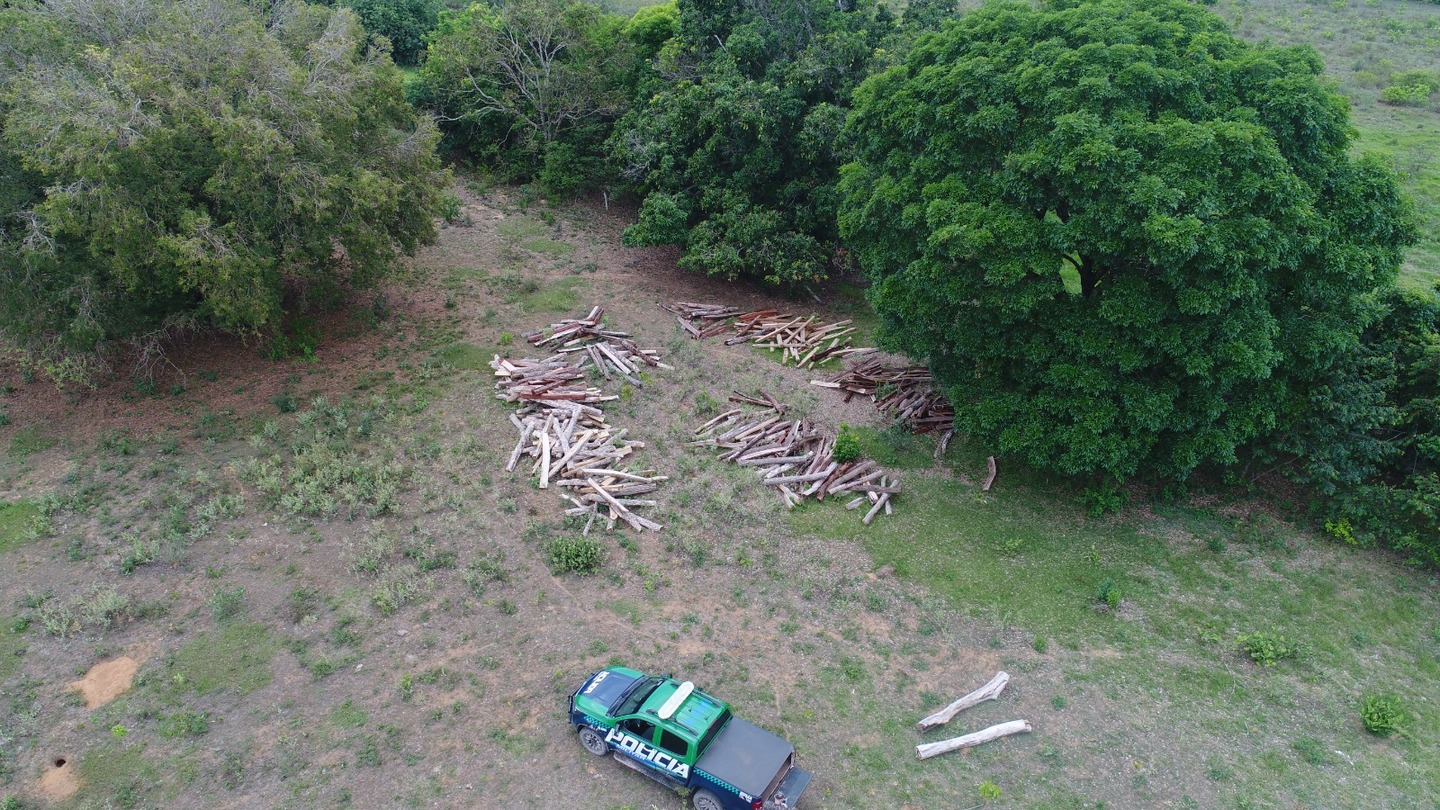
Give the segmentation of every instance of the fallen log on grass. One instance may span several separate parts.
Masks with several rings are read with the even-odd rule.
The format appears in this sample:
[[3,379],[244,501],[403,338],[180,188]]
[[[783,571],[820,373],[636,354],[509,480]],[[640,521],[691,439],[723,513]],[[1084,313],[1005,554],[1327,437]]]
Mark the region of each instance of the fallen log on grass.
[[918,758],[922,760],[955,750],[975,746],[1007,736],[1032,731],[1032,727],[1026,720],[1016,720],[992,726],[981,731],[942,741],[918,745],[916,747]]
[[948,723],[958,713],[985,701],[998,698],[1005,688],[1010,678],[1007,672],[1001,671],[983,686],[960,698],[946,707],[924,718],[917,724],[920,732]]

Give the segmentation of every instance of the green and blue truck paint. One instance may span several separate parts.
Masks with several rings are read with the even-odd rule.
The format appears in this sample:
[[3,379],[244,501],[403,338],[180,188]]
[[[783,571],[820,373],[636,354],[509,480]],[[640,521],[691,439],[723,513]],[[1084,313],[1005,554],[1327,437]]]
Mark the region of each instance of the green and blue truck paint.
[[795,748],[788,742],[732,714],[728,704],[668,676],[651,676],[625,667],[611,667],[592,674],[569,698],[570,723],[584,748],[596,756],[610,756],[672,789],[689,791],[696,810],[786,810],[793,808],[813,777],[795,764]]

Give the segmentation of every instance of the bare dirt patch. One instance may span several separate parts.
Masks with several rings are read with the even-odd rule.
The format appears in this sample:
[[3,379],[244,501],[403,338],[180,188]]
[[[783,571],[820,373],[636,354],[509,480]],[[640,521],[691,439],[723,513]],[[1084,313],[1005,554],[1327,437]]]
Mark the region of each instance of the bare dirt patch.
[[49,802],[59,802],[69,798],[79,790],[80,783],[71,762],[64,758],[57,758],[54,765],[46,770],[39,780],[36,786],[36,792]]
[[96,664],[87,671],[84,677],[67,685],[69,690],[79,692],[84,698],[86,708],[92,709],[110,702],[131,688],[134,678],[145,656],[137,653],[136,657],[126,655]]

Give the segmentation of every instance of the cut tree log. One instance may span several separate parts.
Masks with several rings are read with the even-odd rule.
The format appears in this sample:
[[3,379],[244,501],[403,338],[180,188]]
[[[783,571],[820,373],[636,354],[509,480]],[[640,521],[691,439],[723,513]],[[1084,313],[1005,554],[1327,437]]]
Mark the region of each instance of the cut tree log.
[[938,461],[943,456],[947,449],[950,442],[955,434],[953,428],[944,433],[937,444],[934,454],[934,459]]
[[1032,727],[1026,720],[1016,720],[992,726],[981,731],[942,741],[916,745],[918,759],[924,760],[948,752],[978,745],[1008,736],[1032,731]]
[[1008,684],[1010,677],[1006,672],[1000,671],[985,685],[960,698],[951,704],[919,721],[918,729],[922,731],[947,723],[957,714],[982,702],[998,698]]
[[987,458],[988,475],[982,487],[982,491],[989,491],[991,488],[997,476],[997,466],[995,456],[991,456]]

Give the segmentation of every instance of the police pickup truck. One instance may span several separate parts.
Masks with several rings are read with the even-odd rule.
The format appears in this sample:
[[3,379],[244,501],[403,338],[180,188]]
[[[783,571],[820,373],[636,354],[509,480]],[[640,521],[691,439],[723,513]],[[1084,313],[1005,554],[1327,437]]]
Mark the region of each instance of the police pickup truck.
[[569,698],[570,722],[585,750],[597,756],[610,756],[673,789],[689,791],[695,810],[783,810],[793,808],[813,776],[795,765],[795,748],[788,742],[732,714],[729,705],[669,676],[650,676],[624,667],[611,667],[592,674]]

